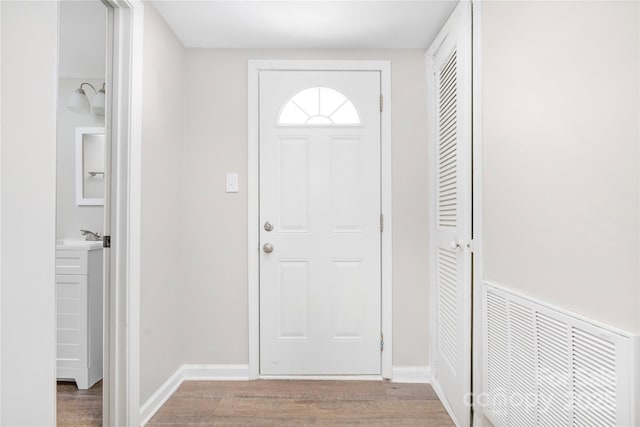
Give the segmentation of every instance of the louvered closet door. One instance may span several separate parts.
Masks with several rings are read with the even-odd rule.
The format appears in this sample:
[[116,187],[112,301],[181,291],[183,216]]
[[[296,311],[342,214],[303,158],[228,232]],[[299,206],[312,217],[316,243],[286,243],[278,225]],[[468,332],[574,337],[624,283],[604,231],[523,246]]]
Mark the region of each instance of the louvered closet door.
[[456,423],[461,426],[469,426],[470,409],[464,402],[465,395],[471,391],[471,255],[467,245],[471,239],[471,73],[470,6],[462,1],[448,20],[429,52],[433,56],[436,112],[435,117],[436,133],[434,153],[436,220],[435,246],[432,251],[436,273],[437,315],[435,377],[441,398],[447,402]]

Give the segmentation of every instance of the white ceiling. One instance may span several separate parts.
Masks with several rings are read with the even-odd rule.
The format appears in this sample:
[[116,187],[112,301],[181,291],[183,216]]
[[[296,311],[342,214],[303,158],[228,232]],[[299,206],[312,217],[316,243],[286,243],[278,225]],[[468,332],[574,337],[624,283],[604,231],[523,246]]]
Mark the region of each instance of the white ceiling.
[[[316,1],[312,0],[282,1],[154,0],[153,5],[187,48],[426,48],[455,6],[458,0],[379,1],[375,0],[341,1],[332,0]],[[59,63],[59,75],[63,78],[102,78],[105,74],[106,27],[106,9],[100,0],[67,0],[60,2]]]
[[227,1],[153,0],[152,4],[187,48],[427,48],[455,6],[457,0],[378,1],[374,0],[346,1],[309,1],[305,0],[291,1],[247,1],[243,0]]
[[106,71],[105,61],[106,55],[106,7],[100,0],[60,1],[59,18],[59,76],[63,78],[104,78]]

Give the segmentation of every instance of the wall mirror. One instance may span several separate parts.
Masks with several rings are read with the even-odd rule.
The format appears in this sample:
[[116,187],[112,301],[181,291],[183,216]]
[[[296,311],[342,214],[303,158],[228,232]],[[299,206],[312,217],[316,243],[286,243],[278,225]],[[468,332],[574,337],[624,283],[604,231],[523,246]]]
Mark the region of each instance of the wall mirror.
[[80,127],[76,129],[76,204],[80,206],[89,206],[104,205],[105,177],[105,132],[103,127]]

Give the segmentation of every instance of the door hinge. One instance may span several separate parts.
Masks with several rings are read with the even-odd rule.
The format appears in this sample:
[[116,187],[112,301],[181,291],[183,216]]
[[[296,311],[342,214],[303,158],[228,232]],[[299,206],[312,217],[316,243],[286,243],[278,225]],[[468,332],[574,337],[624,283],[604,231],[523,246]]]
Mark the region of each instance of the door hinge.
[[380,231],[383,232],[384,230],[384,218],[383,214],[380,214]]
[[380,345],[380,351],[383,351],[384,349],[384,336],[381,332]]
[[111,236],[106,235],[104,236],[103,237],[103,248],[110,248],[111,246]]
[[383,96],[384,95],[380,94],[380,112],[383,112],[384,101],[383,100]]

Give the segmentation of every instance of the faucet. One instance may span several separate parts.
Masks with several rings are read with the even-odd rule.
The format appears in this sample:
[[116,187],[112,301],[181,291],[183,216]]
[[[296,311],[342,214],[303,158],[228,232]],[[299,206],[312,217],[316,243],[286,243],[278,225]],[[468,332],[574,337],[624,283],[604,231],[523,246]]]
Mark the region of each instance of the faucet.
[[85,236],[85,240],[90,241],[98,241],[102,238],[99,233],[97,233],[87,230],[80,230],[81,234]]

